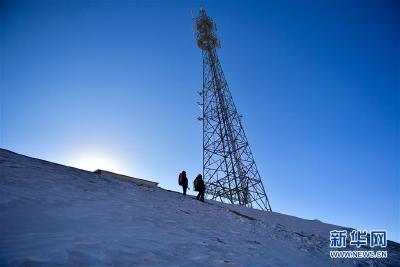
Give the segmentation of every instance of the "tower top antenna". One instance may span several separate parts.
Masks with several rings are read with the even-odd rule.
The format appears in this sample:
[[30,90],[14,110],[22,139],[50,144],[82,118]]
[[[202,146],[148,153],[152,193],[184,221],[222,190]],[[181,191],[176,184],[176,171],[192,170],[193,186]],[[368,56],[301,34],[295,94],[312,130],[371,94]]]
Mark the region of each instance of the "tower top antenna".
[[197,40],[197,44],[200,49],[205,50],[209,50],[220,47],[220,43],[219,40],[216,35],[216,25],[212,19],[209,16],[208,17],[204,8],[200,8],[199,14],[200,15],[194,18],[196,27],[195,33]]

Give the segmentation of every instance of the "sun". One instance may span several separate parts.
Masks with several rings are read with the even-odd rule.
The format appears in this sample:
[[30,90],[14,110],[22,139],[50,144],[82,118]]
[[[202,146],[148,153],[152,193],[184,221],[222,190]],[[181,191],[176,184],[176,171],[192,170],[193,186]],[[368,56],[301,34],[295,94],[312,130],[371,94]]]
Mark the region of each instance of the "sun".
[[104,155],[96,154],[88,154],[90,155],[85,155],[78,158],[75,161],[72,165],[77,168],[82,169],[89,171],[94,171],[98,169],[100,169],[115,172],[121,172],[121,169],[115,161],[111,158]]

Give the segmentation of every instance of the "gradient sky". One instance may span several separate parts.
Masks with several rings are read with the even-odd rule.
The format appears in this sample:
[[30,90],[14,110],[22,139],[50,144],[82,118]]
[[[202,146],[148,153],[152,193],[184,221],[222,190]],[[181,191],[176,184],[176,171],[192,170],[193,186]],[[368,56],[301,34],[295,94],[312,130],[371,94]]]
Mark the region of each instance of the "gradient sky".
[[231,2],[209,1],[0,1],[1,58],[1,147],[20,153],[60,163],[88,169],[100,168],[112,170],[137,177],[159,181],[162,187],[178,191],[177,174],[186,169],[191,181],[202,169],[202,128],[196,119],[202,112],[195,103],[201,99],[196,92],[202,87],[202,60],[192,32],[191,8],[196,12],[203,5],[216,22],[222,47],[217,51],[239,112],[243,114],[244,126],[273,209],[278,212],[366,230],[387,229],[389,239],[400,241],[400,147],[399,44],[400,6],[397,1],[237,1]]

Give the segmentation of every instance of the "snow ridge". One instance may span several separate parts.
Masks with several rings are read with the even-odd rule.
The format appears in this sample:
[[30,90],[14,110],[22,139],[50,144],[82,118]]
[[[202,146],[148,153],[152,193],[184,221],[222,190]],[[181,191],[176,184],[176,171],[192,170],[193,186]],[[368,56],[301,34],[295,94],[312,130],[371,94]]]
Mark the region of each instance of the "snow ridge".
[[388,259],[341,260],[329,258],[329,231],[343,227],[323,223],[317,220],[306,220],[274,212],[266,212],[207,200],[204,204],[191,197],[160,188],[149,188],[118,179],[106,179],[90,172],[20,155],[0,148],[0,266],[195,266],[357,266],[361,265],[390,266],[400,266],[400,245],[390,241],[388,245]]

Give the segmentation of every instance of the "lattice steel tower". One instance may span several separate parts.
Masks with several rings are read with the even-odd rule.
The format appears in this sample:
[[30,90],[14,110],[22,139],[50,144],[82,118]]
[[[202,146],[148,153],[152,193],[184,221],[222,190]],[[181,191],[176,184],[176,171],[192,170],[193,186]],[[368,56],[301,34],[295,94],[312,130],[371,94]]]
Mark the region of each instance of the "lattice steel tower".
[[203,110],[203,117],[198,119],[203,122],[203,176],[207,187],[206,196],[212,199],[245,206],[259,208],[263,210],[271,211],[271,207],[242,125],[241,118],[237,111],[215,49],[221,46],[216,34],[216,25],[211,18],[207,16],[205,10],[201,8],[199,16],[194,18],[195,22],[195,31],[198,47],[202,50],[203,64],[203,89],[199,93],[202,98],[201,106]]

